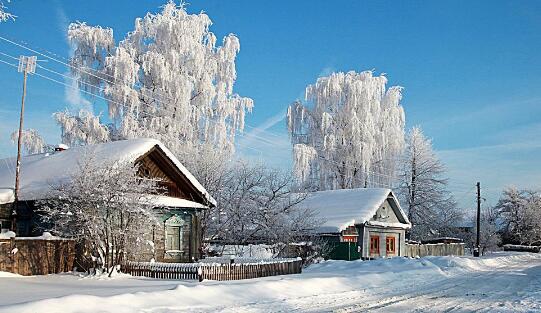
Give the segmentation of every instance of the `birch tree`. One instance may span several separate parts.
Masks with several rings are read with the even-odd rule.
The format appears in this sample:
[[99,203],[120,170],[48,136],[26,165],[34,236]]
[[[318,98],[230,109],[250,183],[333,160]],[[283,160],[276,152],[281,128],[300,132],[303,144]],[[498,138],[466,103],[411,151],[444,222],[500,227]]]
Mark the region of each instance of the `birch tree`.
[[412,239],[423,239],[430,237],[444,235],[460,217],[456,204],[447,189],[447,180],[444,176],[445,168],[433,150],[431,140],[425,137],[420,127],[413,127],[407,135],[405,152],[402,159],[402,171],[399,192],[402,204],[407,211],[408,218],[412,224],[411,235]]
[[[33,129],[27,129],[22,131],[21,141],[25,154],[33,154],[42,153],[48,150],[52,150],[52,147],[46,143],[42,136],[39,134],[37,130]],[[16,144],[18,140],[18,131],[14,131],[11,135],[11,139],[12,143]]]
[[541,245],[541,193],[537,191],[525,190],[519,190],[514,187],[509,187],[504,190],[501,197],[496,206],[496,209],[499,213],[503,224],[503,237],[506,242],[530,245]]
[[298,100],[289,106],[287,123],[293,147],[294,161],[294,171],[300,182],[314,189],[324,190],[374,186],[390,186],[395,178],[397,159],[402,151],[404,143],[404,128],[405,120],[403,108],[400,104],[402,88],[397,86],[386,88],[387,79],[384,75],[376,76],[370,71],[358,73],[352,71],[347,73],[339,72],[318,79],[316,83],[306,88],[305,105]]
[[183,5],[178,6],[170,0],[158,14],[148,13],[144,18],[136,18],[134,28],[119,43],[115,42],[112,29],[98,26],[90,26],[85,23],[72,23],[68,30],[68,37],[74,52],[70,61],[73,76],[78,80],[80,88],[107,99],[108,113],[111,124],[101,125],[99,117],[87,112],[71,115],[64,113],[57,114],[56,119],[64,131],[63,142],[70,145],[150,136],[163,142],[183,161],[181,151],[198,149],[200,145],[210,145],[215,148],[214,153],[232,154],[234,147],[234,139],[237,132],[243,130],[245,113],[252,110],[253,100],[235,94],[233,87],[237,76],[235,62],[240,47],[239,40],[233,33],[224,37],[221,46],[217,46],[217,37],[209,30],[212,23],[206,13],[188,14]]
[[91,155],[87,155],[79,161],[79,171],[64,182],[53,182],[51,194],[44,200],[38,202],[46,230],[63,237],[74,238],[89,251],[93,258],[99,260],[105,269],[109,269],[110,276],[114,268],[127,258],[131,256],[139,255],[144,251],[148,252],[154,245],[150,241],[152,229],[158,222],[153,211],[154,206],[149,198],[149,194],[156,194],[160,192],[156,181],[140,178],[138,174],[138,167],[126,162],[114,162],[99,160]]

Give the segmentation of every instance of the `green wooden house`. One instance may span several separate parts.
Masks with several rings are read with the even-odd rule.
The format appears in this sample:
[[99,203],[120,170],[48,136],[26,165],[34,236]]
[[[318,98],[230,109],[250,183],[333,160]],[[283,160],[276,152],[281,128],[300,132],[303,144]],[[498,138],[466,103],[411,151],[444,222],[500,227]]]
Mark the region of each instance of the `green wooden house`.
[[[160,227],[156,227],[153,233],[154,250],[151,255],[139,255],[134,257],[138,260],[145,261],[152,259],[163,262],[190,262],[201,258],[201,212],[216,205],[216,202],[199,182],[195,178],[161,142],[151,139],[132,139],[65,149],[58,149],[54,152],[23,156],[21,166],[19,204],[17,208],[16,230],[17,236],[34,236],[41,235],[38,229],[38,218],[35,206],[35,200],[45,199],[50,191],[51,182],[69,179],[78,169],[78,160],[85,154],[91,153],[97,160],[126,160],[139,165],[140,176],[159,179],[162,189],[166,190],[163,195],[152,195],[156,213],[161,221]],[[14,206],[13,190],[15,181],[14,172],[16,158],[0,159],[0,226],[3,232],[12,228],[12,213]]]
[[300,206],[312,210],[322,222],[321,226],[316,230],[317,234],[332,247],[329,257],[333,259],[349,260],[360,259],[370,259],[401,256],[405,256],[405,230],[412,227],[397,198],[390,189],[382,188],[359,188],[357,189],[349,189],[322,191],[310,193]]

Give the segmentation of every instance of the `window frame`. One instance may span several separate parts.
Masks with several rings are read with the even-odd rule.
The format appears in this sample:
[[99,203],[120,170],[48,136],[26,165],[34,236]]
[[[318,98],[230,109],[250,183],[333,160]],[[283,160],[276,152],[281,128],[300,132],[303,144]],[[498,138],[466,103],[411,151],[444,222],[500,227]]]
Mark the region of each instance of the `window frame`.
[[370,235],[370,254],[380,254],[380,236],[378,235]]
[[[389,255],[396,255],[396,237],[394,236],[386,236],[386,254]],[[390,249],[391,248],[393,249]]]
[[[183,233],[185,222],[183,218],[177,215],[174,215],[165,221],[164,230],[164,249],[166,253],[182,253],[183,251],[184,238]],[[174,249],[177,248],[172,246],[175,241],[174,239],[178,241],[178,249]],[[172,237],[178,234],[178,236],[172,240],[168,237]]]

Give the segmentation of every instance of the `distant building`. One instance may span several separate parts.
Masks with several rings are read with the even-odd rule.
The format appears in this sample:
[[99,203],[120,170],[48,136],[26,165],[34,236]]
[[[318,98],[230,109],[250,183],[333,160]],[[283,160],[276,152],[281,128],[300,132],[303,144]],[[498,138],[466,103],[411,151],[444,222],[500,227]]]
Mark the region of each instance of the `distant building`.
[[[201,227],[200,218],[202,210],[215,206],[216,202],[205,189],[163,144],[153,139],[131,139],[68,149],[64,147],[53,152],[26,156],[22,157],[19,199],[16,230],[17,236],[36,236],[42,234],[38,229],[39,219],[35,205],[36,200],[45,199],[51,190],[52,183],[68,181],[78,170],[78,162],[84,153],[91,153],[97,160],[118,161],[122,160],[138,164],[141,175],[151,178],[159,178],[161,186],[166,190],[165,195],[153,195],[157,213],[162,223],[154,232],[155,256],[143,256],[148,260],[153,257],[158,261],[169,262],[188,262],[201,258]],[[15,158],[0,159],[0,225],[3,231],[11,229],[11,214],[14,207]]]
[[390,189],[380,188],[361,188],[357,189],[349,189],[322,191],[310,193],[307,197],[299,206],[313,210],[317,218],[322,219],[322,225],[317,231],[318,235],[334,247],[330,257],[334,259],[344,259],[348,260],[361,258],[366,259],[401,256],[405,256],[405,230],[411,227],[409,220],[401,208],[397,198]]

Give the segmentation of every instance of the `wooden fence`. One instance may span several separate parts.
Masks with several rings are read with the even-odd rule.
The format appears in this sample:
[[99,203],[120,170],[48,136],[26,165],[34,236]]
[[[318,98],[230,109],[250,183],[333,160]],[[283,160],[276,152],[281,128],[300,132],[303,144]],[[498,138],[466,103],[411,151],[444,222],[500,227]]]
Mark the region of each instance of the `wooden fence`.
[[540,253],[541,249],[541,247],[539,246],[533,246],[519,245],[515,245],[507,244],[503,246],[503,250],[506,251],[512,251],[525,252]]
[[229,263],[207,262],[193,263],[166,263],[134,262],[128,261],[121,266],[121,271],[134,276],[141,276],[154,278],[171,279],[185,279],[202,281],[206,279],[219,281],[249,279],[253,278],[301,273],[302,269],[302,259],[280,259],[275,261],[262,261],[252,260],[251,264],[247,259],[239,263],[232,263],[228,260]]
[[436,244],[405,244],[405,256],[412,257],[437,256],[452,256],[450,255],[459,256],[464,256],[464,243],[438,243]]
[[67,239],[49,239],[19,238],[15,237],[10,239],[0,239],[0,271],[5,271],[27,276],[30,275],[42,275],[72,271],[75,255],[75,241]]

